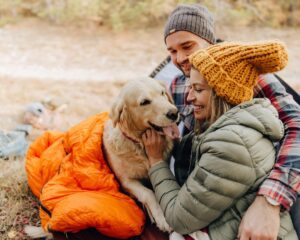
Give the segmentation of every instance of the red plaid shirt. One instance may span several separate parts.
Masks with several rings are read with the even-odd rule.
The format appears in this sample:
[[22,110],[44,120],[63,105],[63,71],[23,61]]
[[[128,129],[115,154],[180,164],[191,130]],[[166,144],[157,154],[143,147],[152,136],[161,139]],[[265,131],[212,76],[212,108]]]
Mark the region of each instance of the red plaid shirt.
[[[279,113],[279,117],[283,123],[285,128],[285,133],[284,137],[280,142],[276,162],[271,172],[266,180],[262,184],[257,194],[268,196],[281,204],[281,206],[288,210],[292,206],[300,192],[300,107],[293,99],[291,95],[287,93],[285,89],[279,81],[275,78],[273,74],[268,74],[260,77],[257,85],[254,91],[255,97],[264,97],[269,98],[272,103]],[[179,76],[171,83],[171,91],[175,103],[180,111],[184,125],[187,131],[192,131],[194,124],[194,120],[192,111],[186,101],[187,92],[186,83],[186,78],[183,76]]]

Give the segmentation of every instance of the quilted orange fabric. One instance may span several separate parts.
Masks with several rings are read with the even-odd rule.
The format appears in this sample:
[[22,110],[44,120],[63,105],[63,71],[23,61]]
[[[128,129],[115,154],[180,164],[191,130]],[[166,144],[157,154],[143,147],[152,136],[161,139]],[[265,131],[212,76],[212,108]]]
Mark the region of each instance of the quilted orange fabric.
[[29,185],[32,191],[39,199],[41,203],[40,214],[42,225],[45,229],[64,232],[73,232],[92,227],[96,228],[99,232],[105,235],[116,238],[124,239],[141,234],[145,221],[145,217],[143,212],[130,197],[120,192],[119,185],[104,158],[102,150],[102,138],[105,121],[108,119],[108,113],[103,113],[92,117],[78,124],[65,133],[47,132],[30,145],[26,158],[26,168]]

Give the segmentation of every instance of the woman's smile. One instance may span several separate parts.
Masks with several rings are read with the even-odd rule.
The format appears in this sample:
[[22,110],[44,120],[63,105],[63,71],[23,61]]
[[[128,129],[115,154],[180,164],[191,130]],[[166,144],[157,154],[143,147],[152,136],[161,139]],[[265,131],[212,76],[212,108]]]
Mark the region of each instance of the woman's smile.
[[202,105],[193,105],[194,111],[195,112],[199,112],[203,110],[204,108],[204,106]]

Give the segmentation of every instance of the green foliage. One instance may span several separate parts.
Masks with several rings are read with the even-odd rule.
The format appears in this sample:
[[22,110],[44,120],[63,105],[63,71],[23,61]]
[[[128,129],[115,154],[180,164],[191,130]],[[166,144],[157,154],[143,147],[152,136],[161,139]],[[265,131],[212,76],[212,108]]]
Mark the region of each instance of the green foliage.
[[133,28],[137,27],[141,28],[146,27],[153,26],[161,22],[162,19],[166,18],[168,13],[164,10],[165,5],[164,1],[156,0],[149,1],[133,0],[129,1],[123,0],[105,0],[101,2],[98,15],[102,18],[104,24],[112,27],[113,29],[118,30],[126,28]]
[[224,24],[247,25],[267,25],[275,27],[286,25],[300,25],[300,21],[298,17],[300,13],[300,0],[197,0],[118,0],[0,0],[0,26],[10,22],[14,22],[23,17],[33,16],[53,22],[58,24],[63,23],[71,24],[83,21],[93,21],[98,24],[107,26],[115,30],[131,28],[142,28],[154,26],[161,24],[165,21],[168,15],[178,3],[200,3],[208,7],[211,11],[215,13],[216,19]]

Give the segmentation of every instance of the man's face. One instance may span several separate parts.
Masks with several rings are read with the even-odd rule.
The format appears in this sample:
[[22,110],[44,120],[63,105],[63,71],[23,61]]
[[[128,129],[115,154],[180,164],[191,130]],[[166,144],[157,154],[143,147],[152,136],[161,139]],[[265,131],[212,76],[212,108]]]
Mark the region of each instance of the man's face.
[[200,49],[208,47],[210,45],[207,41],[192,33],[185,31],[178,31],[169,35],[166,39],[166,44],[167,48],[170,53],[172,61],[188,78],[190,76],[191,64],[189,63],[188,56]]

